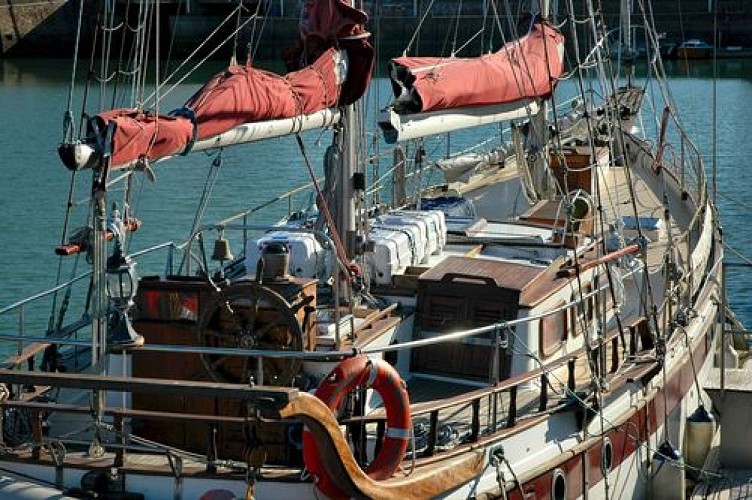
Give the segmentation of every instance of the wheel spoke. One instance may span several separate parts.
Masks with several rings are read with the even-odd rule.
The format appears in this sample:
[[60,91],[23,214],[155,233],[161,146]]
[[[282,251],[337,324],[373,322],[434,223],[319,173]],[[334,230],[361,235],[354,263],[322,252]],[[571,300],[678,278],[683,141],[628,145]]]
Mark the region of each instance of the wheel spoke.
[[237,337],[237,333],[233,333],[224,331],[217,331],[209,329],[204,330],[204,337],[211,337],[220,339],[224,340],[233,339]]
[[253,336],[257,338],[262,338],[274,327],[278,325],[287,323],[284,317],[277,317],[276,319],[265,325],[261,328],[252,332]]
[[221,365],[227,361],[231,360],[234,357],[227,355],[225,356],[221,356],[217,359],[209,363],[208,362],[208,366],[213,370],[216,370]]
[[[240,345],[253,345],[252,349],[272,351],[301,351],[303,344],[303,333],[296,314],[301,308],[311,303],[313,296],[291,304],[276,291],[254,282],[242,282],[229,285],[203,313],[198,330],[198,339],[203,346],[244,349]],[[203,365],[212,380],[239,383],[247,381],[256,373],[251,373],[254,361],[250,358],[227,355],[205,355],[199,356]],[[270,382],[281,385],[289,385],[299,371],[301,364],[301,359],[283,359],[265,358],[259,360],[264,365],[265,379],[268,372]],[[274,328],[279,329],[279,336]]]

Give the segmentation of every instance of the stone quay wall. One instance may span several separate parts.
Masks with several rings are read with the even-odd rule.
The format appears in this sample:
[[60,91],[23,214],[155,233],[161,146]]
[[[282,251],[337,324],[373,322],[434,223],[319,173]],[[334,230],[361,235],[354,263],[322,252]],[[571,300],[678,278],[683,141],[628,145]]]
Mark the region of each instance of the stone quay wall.
[[[91,39],[91,28],[94,24],[96,0],[0,0],[0,41],[2,57],[70,57],[73,53],[79,1],[90,2],[85,11],[82,56],[88,56],[88,43]],[[717,25],[719,46],[731,45],[752,48],[752,0],[711,0],[718,3],[718,13],[709,12],[709,0],[682,0],[678,2],[654,1],[652,13],[658,30],[669,40],[679,42],[685,39],[698,38],[710,43],[714,42],[713,25]],[[412,50],[422,54],[447,54],[454,46],[472,40],[459,55],[472,54],[483,44],[487,47],[490,40],[497,46],[501,36],[492,34],[486,17],[486,30],[479,35],[484,19],[479,10],[481,2],[464,2],[461,23],[456,22],[457,0],[435,0],[433,12],[424,20],[419,36],[412,45]],[[162,47],[172,47],[173,54],[184,54],[193,49],[197,40],[204,40],[218,23],[235,7],[236,3],[223,0],[160,0]],[[407,46],[418,26],[426,0],[381,0],[381,12],[371,12],[370,31],[380,34],[378,48],[383,55],[400,54]],[[263,22],[264,37],[255,54],[256,59],[279,60],[284,49],[292,45],[296,36],[298,0],[279,0],[271,3],[272,8]],[[619,0],[602,0],[602,16],[609,28],[618,28]],[[238,46],[242,49],[261,27],[251,22],[240,33]],[[576,17],[584,17],[586,13],[583,0],[575,0]],[[512,0],[511,4],[521,4],[514,12],[521,12],[529,8],[530,0]],[[234,44],[228,43],[226,48],[217,53],[217,57],[226,57]],[[116,5],[119,15],[123,16],[126,0],[119,0]],[[243,2],[249,13],[253,11],[252,2]],[[133,10],[138,2],[131,1]],[[217,39],[226,38],[224,32]]]

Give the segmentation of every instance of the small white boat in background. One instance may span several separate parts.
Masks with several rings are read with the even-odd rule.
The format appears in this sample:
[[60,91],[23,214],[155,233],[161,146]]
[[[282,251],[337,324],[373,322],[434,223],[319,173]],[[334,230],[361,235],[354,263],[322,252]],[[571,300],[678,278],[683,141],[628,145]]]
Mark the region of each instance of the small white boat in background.
[[679,44],[675,49],[676,57],[681,60],[684,59],[711,59],[713,55],[714,49],[712,45],[698,39],[690,39]]

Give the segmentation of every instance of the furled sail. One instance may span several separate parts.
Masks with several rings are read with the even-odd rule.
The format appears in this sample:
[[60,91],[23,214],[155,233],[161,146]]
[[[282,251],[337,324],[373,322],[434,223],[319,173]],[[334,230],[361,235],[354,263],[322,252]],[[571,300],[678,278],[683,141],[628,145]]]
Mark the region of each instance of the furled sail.
[[[216,75],[185,103],[185,107],[166,116],[154,114],[143,110],[121,109],[102,112],[91,119],[90,127],[100,146],[100,154],[109,152],[111,168],[127,166],[144,159],[151,161],[168,156],[187,153],[195,142],[216,136],[243,124],[310,115],[335,106],[351,104],[363,95],[371,78],[374,53],[363,25],[368,18],[365,13],[346,4],[341,0],[314,0],[305,3],[301,18],[298,46],[287,54],[287,64],[293,70],[283,76],[258,69],[250,65],[234,65]],[[64,163],[69,164],[71,155],[66,158],[61,148]]]
[[496,52],[476,58],[404,57],[395,58],[390,61],[390,77],[395,96],[394,110],[399,113],[415,113],[471,106],[487,106],[545,97],[551,94],[563,70],[564,38],[556,29],[541,23],[535,23],[527,35],[504,46]]

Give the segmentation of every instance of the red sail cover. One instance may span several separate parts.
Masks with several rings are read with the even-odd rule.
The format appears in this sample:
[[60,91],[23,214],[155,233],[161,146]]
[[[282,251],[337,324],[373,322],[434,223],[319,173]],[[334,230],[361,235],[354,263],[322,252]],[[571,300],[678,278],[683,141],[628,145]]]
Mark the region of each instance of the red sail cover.
[[114,167],[131,163],[143,157],[151,160],[162,157],[180,153],[192,142],[194,127],[190,119],[180,117],[162,116],[131,109],[117,109],[101,113],[94,118],[103,132],[111,122],[116,125],[111,139],[111,150],[110,165]]
[[[104,131],[111,122],[115,125],[111,141],[111,167],[127,166],[141,159],[155,160],[163,157],[188,152],[194,140],[206,139],[225,132],[242,123],[289,118],[304,114],[311,114],[329,107],[351,104],[363,95],[371,78],[373,63],[373,52],[362,24],[368,19],[365,13],[349,6],[341,0],[310,0],[305,3],[301,19],[301,37],[296,64],[315,59],[312,63],[282,76],[248,66],[235,65],[216,75],[186,102],[187,112],[181,110],[180,116],[159,116],[142,111],[127,109],[114,110],[101,113],[94,118],[99,130]],[[343,62],[339,48],[347,52],[347,63]]]
[[545,97],[551,94],[563,70],[563,36],[553,28],[537,23],[525,37],[507,44],[495,53],[475,58],[403,57],[392,59],[390,63],[390,76],[396,99],[395,107],[398,112],[420,112],[468,106],[509,103],[528,98]]
[[340,91],[339,105],[353,104],[365,93],[373,73],[374,51],[368,40],[370,35],[363,26],[368,19],[366,13],[353,7],[343,0],[306,0],[303,4],[300,23],[300,36],[297,45],[284,55],[289,70],[296,70],[309,61],[318,59],[323,52],[330,47],[337,47],[345,51],[348,57],[348,75]]
[[306,44],[319,43],[325,43],[335,36],[340,39],[357,35],[364,33],[363,26],[367,20],[367,15],[362,11],[351,6],[343,0],[309,0],[304,2],[301,14],[300,28],[301,38]]
[[247,66],[232,66],[224,72],[216,75],[196,94],[186,102],[186,106],[194,111],[198,125],[198,139],[203,139],[217,135],[243,123],[293,117],[302,114],[309,114],[338,104],[341,79],[337,74],[339,53],[331,47],[310,66],[288,74],[284,77]]

